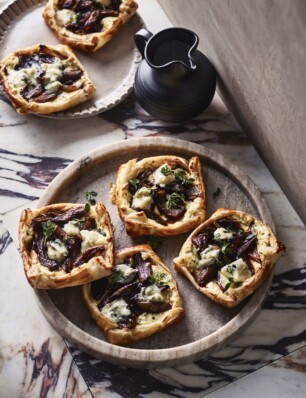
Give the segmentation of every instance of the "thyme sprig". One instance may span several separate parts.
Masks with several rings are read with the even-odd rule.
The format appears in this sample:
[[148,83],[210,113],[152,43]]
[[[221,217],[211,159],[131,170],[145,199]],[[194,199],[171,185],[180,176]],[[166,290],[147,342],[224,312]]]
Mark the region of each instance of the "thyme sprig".
[[183,194],[181,194],[174,192],[174,193],[167,195],[166,196],[167,199],[166,204],[166,208],[168,209],[175,208],[185,203],[185,198]]

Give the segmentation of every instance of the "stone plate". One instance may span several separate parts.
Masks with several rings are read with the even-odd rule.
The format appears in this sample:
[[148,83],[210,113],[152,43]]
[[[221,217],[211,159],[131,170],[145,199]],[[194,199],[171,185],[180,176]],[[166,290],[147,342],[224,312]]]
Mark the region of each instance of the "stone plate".
[[[134,41],[134,34],[145,25],[137,13],[118,33],[108,44],[95,53],[85,53],[74,50],[77,56],[88,72],[97,89],[95,96],[90,100],[65,111],[47,115],[38,115],[43,117],[56,118],[81,118],[94,115],[110,109],[122,101],[133,90],[134,78],[138,65],[141,60],[141,56],[135,46]],[[15,0],[2,10],[0,17],[0,59],[14,51],[37,44],[49,44],[53,45],[61,43],[47,25],[42,17],[45,1],[37,0]]]
[[[162,332],[127,347],[120,347],[107,343],[102,332],[96,325],[85,306],[79,287],[50,291],[36,290],[36,295],[43,312],[52,325],[72,344],[97,357],[121,365],[147,368],[180,365],[199,359],[212,353],[233,339],[260,309],[269,289],[272,277],[272,273],[256,292],[248,299],[233,309],[227,309],[213,302],[196,290],[185,277],[173,270],[173,258],[177,256],[182,244],[189,234],[173,237],[159,238],[163,243],[158,253],[167,266],[173,271],[183,298],[186,314],[184,319]],[[115,182],[118,167],[130,159],[159,155],[178,155],[187,158],[196,155],[201,158],[208,197],[208,213],[209,217],[219,206],[246,211],[258,217],[274,229],[274,224],[268,207],[259,190],[247,175],[221,155],[202,146],[181,140],[165,138],[136,138],[105,146],[90,153],[75,161],[65,169],[53,180],[40,199],[38,207],[60,202],[86,203],[85,191],[97,191],[99,200],[106,205],[115,228],[116,249],[122,248],[145,242],[147,238],[131,238],[126,233],[115,206],[111,204],[109,191],[111,182]],[[212,195],[219,186],[222,193],[214,200]]]

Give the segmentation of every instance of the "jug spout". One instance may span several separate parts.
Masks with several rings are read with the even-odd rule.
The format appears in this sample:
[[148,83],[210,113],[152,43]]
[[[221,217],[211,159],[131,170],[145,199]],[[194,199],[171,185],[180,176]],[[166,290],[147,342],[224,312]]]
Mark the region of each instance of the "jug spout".
[[149,31],[142,29],[136,33],[135,38],[136,45],[151,68],[158,70],[171,67],[178,71],[185,72],[197,70],[196,58],[197,48],[199,40],[198,36],[193,32],[187,29],[179,28],[169,28],[158,33],[153,36]]

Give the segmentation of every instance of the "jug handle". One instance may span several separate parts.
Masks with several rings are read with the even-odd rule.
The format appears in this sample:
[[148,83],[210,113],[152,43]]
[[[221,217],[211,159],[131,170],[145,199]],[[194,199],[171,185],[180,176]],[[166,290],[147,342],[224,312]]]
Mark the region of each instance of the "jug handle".
[[148,41],[153,35],[151,32],[145,29],[140,29],[134,36],[134,40],[137,47],[143,57],[144,57],[144,53],[146,45]]

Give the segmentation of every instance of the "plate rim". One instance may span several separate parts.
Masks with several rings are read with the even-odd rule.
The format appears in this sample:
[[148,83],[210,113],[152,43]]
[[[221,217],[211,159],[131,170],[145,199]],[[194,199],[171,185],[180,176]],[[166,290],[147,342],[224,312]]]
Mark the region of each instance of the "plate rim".
[[[46,291],[34,289],[39,306],[49,322],[65,339],[84,351],[96,357],[118,365],[147,368],[166,367],[182,365],[210,355],[230,342],[249,324],[259,311],[269,291],[273,276],[273,269],[266,279],[250,298],[248,302],[237,315],[224,325],[209,335],[195,341],[175,347],[156,349],[144,349],[116,346],[91,335],[72,323],[56,306]],[[88,153],[75,160],[59,173],[49,185],[40,198],[36,206],[38,208],[48,204],[56,193],[73,175],[97,160],[117,152],[123,147],[130,150],[145,146],[147,148],[154,149],[162,146],[163,150],[167,148],[188,152],[206,158],[215,163],[226,171],[228,175],[238,183],[240,187],[245,189],[258,212],[260,218],[275,231],[275,227],[270,210],[266,201],[258,187],[244,171],[221,154],[204,146],[180,139],[164,137],[139,137],[107,144]]]
[[[98,101],[103,101],[103,105],[99,106],[93,105],[82,111],[71,112],[73,108],[62,111],[49,114],[31,114],[29,115],[50,119],[64,120],[85,118],[97,115],[105,112],[120,104],[133,91],[134,85],[134,81],[138,66],[143,59],[135,44],[134,43],[133,57],[129,72],[122,81],[121,85],[117,89],[117,90],[102,98]],[[21,15],[28,12],[22,9],[20,5],[27,6],[31,5],[29,12],[35,8],[42,7],[46,4],[44,0],[12,0],[2,8],[0,7],[0,47],[1,47],[8,31],[11,27],[11,23],[17,18],[23,16]],[[138,11],[126,24],[139,24],[139,28],[146,28],[146,26]],[[59,41],[59,44],[63,44],[56,36],[53,32],[55,38]],[[16,5],[18,8],[18,12],[12,8]],[[33,46],[39,40],[33,39]],[[72,52],[76,52],[73,48]],[[3,89],[4,94],[6,94]],[[105,105],[105,100],[107,101]],[[43,18],[42,21],[44,23]]]

